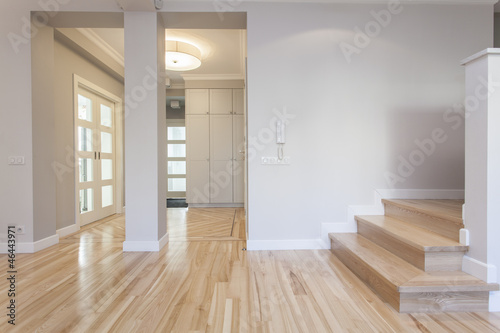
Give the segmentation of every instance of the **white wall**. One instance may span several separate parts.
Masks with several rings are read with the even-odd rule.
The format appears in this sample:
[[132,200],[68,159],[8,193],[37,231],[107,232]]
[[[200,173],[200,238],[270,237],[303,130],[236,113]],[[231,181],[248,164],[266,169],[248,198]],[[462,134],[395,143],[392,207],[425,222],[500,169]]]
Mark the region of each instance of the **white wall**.
[[56,40],[54,49],[55,65],[55,104],[56,116],[55,120],[56,136],[55,146],[56,156],[55,160],[60,168],[57,168],[57,230],[75,223],[75,192],[74,175],[75,169],[72,164],[73,158],[72,154],[74,137],[73,130],[74,123],[73,122],[74,115],[73,104],[73,73],[89,81],[123,99],[124,91],[124,85],[111,76],[65,45]]
[[[339,47],[340,42],[353,43],[353,27],[364,28],[366,23],[374,20],[369,10],[379,10],[387,7],[335,5],[258,5],[252,6],[248,14],[249,137],[258,137],[273,117],[273,109],[285,109],[296,117],[288,125],[285,155],[291,156],[293,165],[280,167],[262,166],[259,157],[249,161],[249,180],[250,240],[318,239],[321,222],[345,222],[347,204],[371,204],[374,189],[389,187],[384,178],[386,172],[397,172],[398,156],[408,157],[415,148],[414,139],[427,139],[434,128],[441,127],[449,138],[403,183],[396,185],[400,188],[422,188],[463,189],[463,125],[454,130],[443,119],[443,112],[464,97],[464,74],[460,59],[492,44],[492,6],[404,6],[401,13],[393,16],[392,21],[360,54],[353,54],[351,64],[347,63]],[[275,155],[276,147],[272,142],[258,152],[258,156]]]
[[[373,189],[389,187],[384,178],[385,172],[397,172],[398,155],[407,156],[415,149],[413,140],[426,138],[435,127],[443,127],[449,138],[403,183],[395,185],[401,188],[463,188],[463,127],[450,131],[450,123],[443,122],[441,113],[464,97],[464,76],[459,60],[493,44],[493,18],[491,5],[455,6],[404,5],[403,12],[393,17],[391,23],[358,54],[354,54],[351,63],[347,63],[339,47],[340,42],[353,43],[355,26],[362,28],[373,19],[369,10],[386,8],[381,6],[332,4],[275,4],[235,2],[234,11],[248,11],[248,45],[249,137],[257,137],[273,117],[273,109],[286,110],[295,116],[288,126],[285,154],[292,157],[292,165],[285,167],[261,166],[259,156],[274,155],[276,151],[275,143],[258,145],[257,157],[249,161],[249,184],[250,236],[251,240],[318,239],[321,222],[345,222],[346,205],[371,203]],[[19,53],[14,53],[7,38],[0,40],[2,76],[0,90],[3,105],[0,126],[1,156],[26,155],[26,166],[16,167],[0,164],[3,185],[1,192],[2,223],[20,221],[29,227],[33,225],[31,115],[31,81],[29,45],[22,45]],[[32,0],[13,5],[2,2],[0,6],[0,33],[5,36],[11,31],[22,35],[23,23],[22,18],[29,14],[29,9],[40,10],[38,1]],[[82,11],[119,10],[114,0],[69,1],[62,9]],[[202,3],[167,2],[163,10],[215,11],[213,1]]]

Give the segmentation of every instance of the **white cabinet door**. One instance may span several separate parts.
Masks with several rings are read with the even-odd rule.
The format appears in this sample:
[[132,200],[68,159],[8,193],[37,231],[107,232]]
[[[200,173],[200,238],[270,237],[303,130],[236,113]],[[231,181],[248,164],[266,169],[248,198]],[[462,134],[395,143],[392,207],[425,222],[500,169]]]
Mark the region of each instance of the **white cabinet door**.
[[233,192],[232,169],[232,160],[228,160],[224,161],[210,161],[210,203],[233,203]]
[[185,108],[186,114],[209,114],[209,89],[185,89],[185,101],[186,103]]
[[232,129],[232,120],[233,116],[229,115],[210,115],[210,159],[219,161],[226,160],[232,160],[233,150],[232,142],[233,138]]
[[232,203],[233,199],[232,160],[232,154],[233,150],[232,143],[232,115],[210,115],[210,122],[210,203]]
[[244,99],[244,89],[233,89],[233,113],[243,115],[244,113],[245,102]]
[[186,115],[186,142],[187,148],[186,161],[187,165],[186,182],[186,197],[187,203],[209,203],[210,194],[209,193],[209,142],[210,138],[209,133],[209,115]]
[[201,204],[210,203],[209,173],[209,161],[205,160],[190,160],[187,161],[186,192],[186,200],[188,204],[195,203]]
[[186,128],[187,160],[206,160],[210,158],[209,151],[209,115],[186,115]]
[[210,114],[231,114],[233,110],[232,93],[232,89],[210,89]]
[[245,124],[243,115],[234,115],[233,118],[233,185],[233,203],[244,203],[244,183],[245,151],[245,147],[244,128]]

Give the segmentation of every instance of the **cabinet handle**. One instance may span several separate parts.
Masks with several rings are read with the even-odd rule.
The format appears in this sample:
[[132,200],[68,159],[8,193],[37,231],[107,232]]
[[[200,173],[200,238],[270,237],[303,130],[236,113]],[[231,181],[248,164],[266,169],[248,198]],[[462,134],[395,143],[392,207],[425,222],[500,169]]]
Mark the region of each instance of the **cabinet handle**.
[[99,152],[98,154],[98,158],[100,161],[101,157],[101,152]]
[[94,159],[97,159],[97,153],[95,150],[94,155]]

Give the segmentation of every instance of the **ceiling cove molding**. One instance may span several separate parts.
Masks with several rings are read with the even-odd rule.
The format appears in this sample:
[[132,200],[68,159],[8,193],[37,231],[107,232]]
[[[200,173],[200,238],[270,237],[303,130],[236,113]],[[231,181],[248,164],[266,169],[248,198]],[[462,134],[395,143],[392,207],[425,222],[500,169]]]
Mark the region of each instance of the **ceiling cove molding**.
[[124,67],[125,63],[124,62],[124,57],[112,47],[98,35],[90,28],[76,28],[81,33],[107,54],[114,60],[122,66]]
[[172,83],[170,87],[166,89],[183,89],[185,88],[185,84],[183,83]]
[[208,80],[243,80],[245,75],[241,74],[181,74],[182,78],[186,81],[192,81],[197,80],[195,81]]
[[[387,0],[243,0],[243,2],[263,2],[286,3],[328,3],[351,4],[387,4]],[[491,5],[495,4],[500,0],[399,0],[400,3],[405,4],[423,4],[446,5],[480,5],[487,4]],[[213,2],[213,0],[185,0],[181,2]]]

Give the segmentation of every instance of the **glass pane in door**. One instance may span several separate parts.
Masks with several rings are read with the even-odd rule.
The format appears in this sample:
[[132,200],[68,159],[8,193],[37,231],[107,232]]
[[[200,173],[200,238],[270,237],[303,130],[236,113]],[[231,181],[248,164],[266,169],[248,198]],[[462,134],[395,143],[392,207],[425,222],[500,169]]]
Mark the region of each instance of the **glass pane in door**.
[[112,185],[102,186],[102,206],[103,208],[109,206],[113,204],[113,187]]
[[168,156],[169,158],[182,157],[186,157],[186,145],[184,144],[168,144]]
[[113,168],[112,159],[101,159],[101,179],[104,180],[109,180],[113,179]]
[[182,175],[186,174],[186,162],[184,161],[168,161],[168,174],[171,175],[177,175],[181,174]]
[[82,213],[89,212],[94,210],[94,200],[93,189],[81,189],[80,192],[80,213]]
[[79,151],[93,151],[93,136],[92,138],[93,133],[92,129],[87,128],[78,126],[78,147]]
[[101,152],[104,153],[112,153],[112,143],[113,145],[112,138],[112,134],[110,133],[105,132],[101,132]]
[[168,127],[167,140],[186,140],[186,136],[185,127]]
[[171,192],[185,192],[186,190],[186,178],[169,178],[168,181],[168,191]]
[[84,158],[79,158],[79,180],[80,182],[84,182],[93,181],[93,161],[92,159]]
[[103,126],[111,128],[112,126],[112,109],[109,107],[105,105],[101,104],[100,106],[101,124]]
[[84,120],[91,122],[92,122],[92,101],[88,98],[84,96],[80,95],[78,95],[78,118]]

